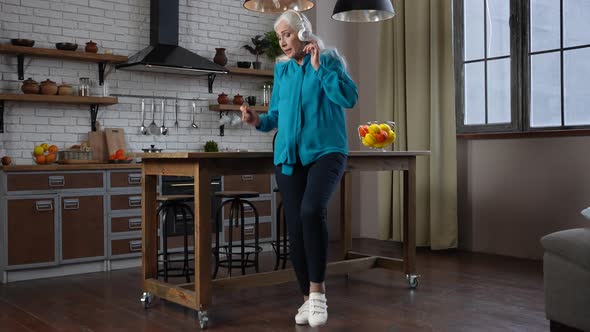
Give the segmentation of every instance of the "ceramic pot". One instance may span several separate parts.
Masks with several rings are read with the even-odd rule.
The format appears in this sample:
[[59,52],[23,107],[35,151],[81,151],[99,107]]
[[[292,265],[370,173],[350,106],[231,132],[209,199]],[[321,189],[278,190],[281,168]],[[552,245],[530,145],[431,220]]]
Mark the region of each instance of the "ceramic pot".
[[233,100],[233,104],[236,105],[242,105],[244,102],[244,97],[239,94],[238,94],[234,96]]
[[227,94],[226,94],[222,92],[222,93],[218,95],[218,99],[217,100],[219,104],[228,104],[229,102],[229,100]]
[[96,53],[98,52],[98,48],[96,43],[91,40],[92,41],[87,42],[86,44],[85,51],[91,53]]
[[63,83],[58,87],[58,91],[57,94],[60,95],[72,95],[73,93],[73,89],[71,85],[64,83]]
[[44,80],[46,81],[41,82],[40,87],[41,94],[48,95],[53,95],[57,94],[58,90],[57,84],[49,79]]
[[213,60],[214,62],[215,63],[219,65],[224,66],[226,65],[228,60],[226,55],[225,54],[225,48],[216,48],[216,53]]
[[23,93],[28,94],[37,94],[39,93],[40,87],[38,83],[34,80],[31,78],[26,79],[28,80],[23,81],[23,83],[21,89]]

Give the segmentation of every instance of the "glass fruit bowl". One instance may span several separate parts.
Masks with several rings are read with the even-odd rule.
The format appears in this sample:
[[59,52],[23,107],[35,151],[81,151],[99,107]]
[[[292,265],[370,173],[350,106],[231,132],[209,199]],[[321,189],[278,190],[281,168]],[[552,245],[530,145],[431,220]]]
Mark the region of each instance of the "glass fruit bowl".
[[359,139],[363,145],[373,149],[380,149],[383,151],[390,151],[386,148],[393,144],[396,138],[396,134],[394,130],[395,122],[391,121],[371,121],[361,125],[358,128]]

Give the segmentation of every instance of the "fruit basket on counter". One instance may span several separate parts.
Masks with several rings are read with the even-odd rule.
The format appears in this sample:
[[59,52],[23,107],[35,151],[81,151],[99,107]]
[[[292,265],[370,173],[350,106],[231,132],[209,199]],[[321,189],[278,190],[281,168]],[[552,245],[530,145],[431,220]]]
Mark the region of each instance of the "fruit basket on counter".
[[363,145],[373,149],[379,149],[383,151],[390,151],[390,149],[386,149],[392,144],[393,144],[396,138],[395,127],[395,122],[391,121],[371,121],[361,125],[358,128],[359,139]]
[[46,165],[54,163],[58,160],[58,154],[59,148],[55,145],[51,145],[44,143],[34,147],[32,154],[33,161],[38,165]]

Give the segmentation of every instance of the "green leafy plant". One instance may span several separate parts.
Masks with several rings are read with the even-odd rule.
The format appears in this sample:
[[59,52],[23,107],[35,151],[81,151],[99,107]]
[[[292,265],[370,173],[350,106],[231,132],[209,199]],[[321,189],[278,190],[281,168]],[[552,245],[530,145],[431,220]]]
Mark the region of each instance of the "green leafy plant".
[[218,152],[218,144],[214,141],[207,141],[204,146],[205,152]]
[[265,33],[265,39],[268,40],[269,44],[268,48],[266,52],[267,57],[274,61],[278,56],[282,55],[282,50],[280,46],[279,41],[277,34],[273,31],[269,31]]
[[251,38],[251,39],[253,46],[249,45],[244,45],[243,48],[244,48],[250,52],[251,54],[256,56],[256,62],[259,62],[258,59],[260,55],[264,54],[267,50],[270,44],[270,43],[267,39],[262,37],[262,35],[258,35],[253,38]]

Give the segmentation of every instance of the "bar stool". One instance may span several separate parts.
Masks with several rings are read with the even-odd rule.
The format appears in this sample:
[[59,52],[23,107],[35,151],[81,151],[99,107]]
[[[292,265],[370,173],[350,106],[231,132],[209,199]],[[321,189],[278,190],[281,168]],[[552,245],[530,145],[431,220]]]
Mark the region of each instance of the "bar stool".
[[[169,277],[185,277],[187,283],[190,282],[190,276],[194,274],[194,269],[189,267],[189,259],[194,257],[194,250],[189,251],[188,242],[188,236],[194,233],[194,217],[192,209],[187,203],[193,199],[193,195],[170,195],[166,196],[158,196],[157,201],[161,203],[157,210],[157,214],[161,220],[160,226],[161,234],[163,245],[161,250],[158,254],[158,265],[162,264],[163,268],[157,271],[158,277],[163,276],[166,283]],[[184,243],[183,248],[183,253],[181,257],[173,256],[177,253],[168,253],[168,236],[183,236]],[[172,264],[182,262],[182,268],[172,266]],[[181,271],[178,273],[171,274],[170,271]],[[169,232],[170,226],[174,231]]]
[[[259,253],[263,250],[259,243],[259,215],[255,206],[246,198],[252,198],[259,197],[259,193],[251,191],[223,191],[215,193],[215,196],[221,198],[227,198],[218,209],[216,213],[216,242],[214,250],[215,260],[215,269],[212,278],[216,278],[219,267],[226,267],[230,278],[232,268],[241,268],[243,276],[246,274],[245,269],[248,267],[254,267],[257,273],[259,270]],[[254,244],[245,244],[245,206],[249,206],[252,210],[255,218],[254,229]],[[219,236],[222,225],[222,212],[224,207],[230,203],[229,218],[229,239],[226,245],[221,246]],[[240,239],[239,252],[234,253],[233,234],[232,227],[240,226]],[[220,261],[220,255],[223,250],[226,259]],[[249,258],[251,254],[255,255],[253,259]],[[239,253],[240,257],[233,257]]]
[[[289,258],[289,247],[288,234],[286,222],[286,216],[284,212],[282,199],[277,208],[276,213],[276,226],[275,239],[277,240],[270,242],[276,255],[276,260],[274,270],[278,270],[279,265],[282,260],[282,269],[286,269],[286,263]],[[281,191],[276,187],[272,192],[278,193]]]

